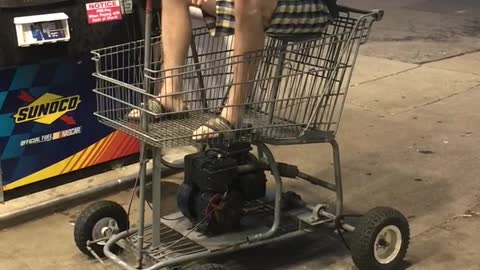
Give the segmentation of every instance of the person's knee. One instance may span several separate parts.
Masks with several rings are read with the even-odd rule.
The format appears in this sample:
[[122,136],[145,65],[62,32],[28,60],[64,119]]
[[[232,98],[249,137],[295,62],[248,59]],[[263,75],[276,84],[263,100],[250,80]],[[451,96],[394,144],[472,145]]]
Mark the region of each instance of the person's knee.
[[240,24],[259,24],[263,21],[263,24],[268,24],[276,8],[278,0],[235,0],[235,17],[237,22],[240,21]]
[[261,0],[236,0],[235,3],[234,10],[236,19],[241,20],[247,20],[255,16],[261,16],[262,14],[261,10],[262,6],[260,1],[263,1]]
[[186,0],[186,4],[189,6],[197,7],[199,8],[203,8],[205,6],[211,5],[212,3],[214,4],[216,0]]
[[216,0],[187,0],[187,5],[199,8],[206,13],[212,16],[216,16]]

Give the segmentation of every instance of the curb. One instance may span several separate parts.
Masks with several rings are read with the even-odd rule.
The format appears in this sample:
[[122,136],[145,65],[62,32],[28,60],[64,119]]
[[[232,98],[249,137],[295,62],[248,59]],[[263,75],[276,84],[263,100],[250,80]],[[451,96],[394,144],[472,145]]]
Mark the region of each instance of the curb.
[[[0,229],[5,229],[31,220],[40,218],[46,215],[78,205],[106,195],[133,187],[137,178],[138,173],[135,173],[101,185],[59,197],[33,205],[24,208],[20,210],[13,211],[6,214],[0,214]],[[177,173],[177,171],[172,169],[164,168],[162,172],[162,177],[171,175]],[[151,175],[153,169],[147,169],[147,177]]]

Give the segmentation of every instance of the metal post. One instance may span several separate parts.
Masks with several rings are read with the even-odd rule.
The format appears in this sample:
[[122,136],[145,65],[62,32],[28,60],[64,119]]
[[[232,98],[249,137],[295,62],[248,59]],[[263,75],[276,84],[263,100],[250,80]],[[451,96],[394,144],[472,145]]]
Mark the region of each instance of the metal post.
[[269,122],[269,124],[272,124],[273,122],[275,106],[277,96],[280,85],[281,80],[281,76],[283,71],[284,64],[287,45],[288,45],[288,41],[282,41],[282,43],[280,49],[280,53],[279,60],[275,74],[275,79],[273,83],[272,92],[270,98]]
[[260,148],[257,144],[257,156],[260,161],[264,161],[265,156],[264,155],[263,150],[262,152],[261,146]]
[[161,235],[160,237],[161,215],[161,211],[160,213],[161,205],[161,148],[155,148],[153,155],[153,164],[152,187],[152,201],[153,207],[152,205],[153,210],[152,217],[153,240],[152,247],[156,247],[160,245]]
[[[142,268],[145,224],[145,188],[146,166],[146,152],[147,144],[142,141],[140,153],[140,166],[141,164],[140,173],[139,211],[138,249],[137,260],[138,268]],[[150,67],[151,59],[151,34],[152,12],[152,0],[146,0],[145,25],[145,38],[144,43],[145,47],[144,54],[144,67],[145,69]],[[148,128],[147,121],[147,114],[143,112],[141,121],[142,129],[146,132]],[[150,84],[149,79],[144,75],[143,89],[148,91]],[[148,96],[144,94],[143,99],[144,109],[147,109]]]
[[274,175],[275,183],[275,196],[274,217],[274,221],[272,226],[270,230],[266,232],[247,237],[248,241],[252,242],[261,241],[273,237],[277,231],[280,226],[281,216],[281,204],[283,192],[281,176],[278,168],[278,164],[276,162],[272,153],[268,147],[264,144],[258,144],[257,146],[260,150],[266,157],[270,166],[272,174]]
[[1,164],[0,165],[0,203],[4,202],[3,183],[2,173]]
[[333,152],[334,165],[336,189],[336,216],[341,216],[343,212],[343,194],[342,179],[341,172],[340,155],[339,146],[336,140],[334,139],[329,142],[332,146]]
[[145,189],[146,167],[146,149],[147,145],[143,142],[140,151],[140,174],[139,197],[139,216],[138,227],[139,225],[138,234],[138,246],[137,263],[139,268],[142,268],[143,256],[144,230],[145,232]]
[[[201,89],[205,89],[205,85],[202,72],[201,71],[202,66],[201,68],[198,52],[195,41],[195,37],[193,35],[191,41],[190,47],[191,45],[192,54],[195,65],[199,87]],[[206,98],[206,93],[205,91],[201,91],[200,93],[202,102],[203,107],[204,105],[204,107],[206,111],[208,107],[207,96]]]

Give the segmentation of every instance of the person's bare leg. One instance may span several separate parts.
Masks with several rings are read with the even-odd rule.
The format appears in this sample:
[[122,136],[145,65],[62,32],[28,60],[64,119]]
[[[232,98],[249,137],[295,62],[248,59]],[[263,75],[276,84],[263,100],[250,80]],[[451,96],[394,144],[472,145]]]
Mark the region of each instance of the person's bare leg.
[[[264,27],[269,21],[277,5],[277,0],[236,0],[234,7],[235,11],[234,55],[243,55],[246,53],[263,49],[265,40],[265,34]],[[233,126],[240,124],[240,118],[243,116],[244,106],[235,106],[245,103],[252,87],[252,83],[245,83],[246,81],[253,80],[257,69],[259,59],[250,60],[243,58],[240,63],[233,66],[233,86],[230,92],[226,105],[222,111],[221,116],[227,120]],[[200,139],[197,135],[215,132],[208,127],[202,126],[194,132],[194,139]]]
[[[258,1],[266,1],[264,0],[237,0],[235,3],[235,20],[234,55],[242,55],[246,53],[262,49],[264,46],[265,35],[262,14],[260,5]],[[252,85],[244,82],[252,80],[255,75],[258,59],[247,59],[243,57],[239,59],[241,63],[234,65],[233,87],[230,92],[226,106],[222,111],[222,116],[233,125],[237,124],[244,110],[244,106],[235,106],[244,103],[250,91]]]
[[[192,28],[190,16],[188,8],[190,4],[185,0],[162,0],[162,30],[163,60],[163,69],[169,69],[178,67],[184,65],[185,63],[191,38]],[[179,70],[175,69],[166,73],[161,75],[167,77],[163,83],[160,92],[161,95],[175,94],[182,90],[182,79],[178,76]],[[160,101],[167,111],[181,111],[183,108],[183,101],[180,94],[175,96],[161,99]]]
[[[178,94],[182,89],[182,78],[178,75],[181,70],[175,68],[184,65],[186,60],[191,39],[192,33],[192,27],[189,9],[190,6],[196,6],[202,9],[209,13],[215,10],[215,0],[162,0],[162,33],[163,55],[163,69],[175,69],[170,71],[166,71],[163,75],[167,78],[162,85],[160,92],[161,95],[165,95]],[[183,97],[180,95],[173,95],[175,96],[160,99],[160,101],[167,111],[173,111],[177,112],[183,110]]]

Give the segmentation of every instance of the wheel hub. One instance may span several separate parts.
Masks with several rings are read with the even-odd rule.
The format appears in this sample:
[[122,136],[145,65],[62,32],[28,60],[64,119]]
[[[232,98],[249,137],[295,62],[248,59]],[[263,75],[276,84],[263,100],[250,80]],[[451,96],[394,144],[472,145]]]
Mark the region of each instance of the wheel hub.
[[[96,223],[92,231],[92,240],[95,241],[102,239],[108,239],[114,234],[119,232],[119,229],[117,221],[112,218],[107,217],[100,220]],[[97,244],[101,245],[105,245],[107,241],[108,240],[102,240],[97,242]]]
[[375,259],[381,264],[387,264],[391,262],[396,258],[400,251],[402,244],[402,237],[400,229],[396,226],[391,225],[382,229],[376,238],[374,248]]
[[386,248],[390,246],[390,243],[386,241],[388,240],[385,239],[385,236],[383,236],[383,237],[379,239],[378,247],[381,248]]

